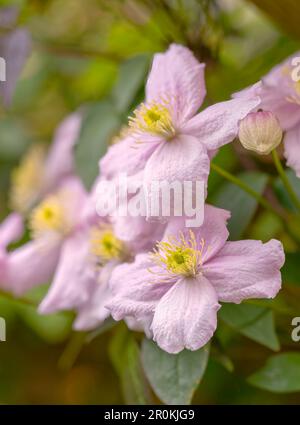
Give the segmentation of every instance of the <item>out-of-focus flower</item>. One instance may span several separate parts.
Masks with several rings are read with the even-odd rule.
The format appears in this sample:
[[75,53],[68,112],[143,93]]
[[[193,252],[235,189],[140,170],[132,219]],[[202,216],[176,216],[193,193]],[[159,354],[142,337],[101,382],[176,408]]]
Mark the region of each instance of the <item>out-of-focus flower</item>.
[[78,136],[81,124],[81,113],[74,113],[63,121],[57,130],[55,136],[53,143],[47,155],[42,146],[33,146],[25,156],[18,167],[13,171],[12,178],[12,184],[10,197],[10,201],[12,209],[25,214],[40,200],[51,191],[55,190],[64,178],[71,176],[74,173],[73,148]]
[[239,129],[239,139],[244,148],[254,151],[259,154],[264,155],[268,154],[280,144],[283,134],[278,120],[272,112],[268,111],[259,111],[250,113],[240,122]]
[[152,317],[151,329],[154,339],[162,349],[170,353],[177,353],[184,349],[196,350],[206,344],[212,336],[217,326],[217,312],[220,307],[219,301],[239,303],[247,298],[273,298],[281,288],[281,278],[280,269],[284,262],[284,253],[280,242],[274,239],[265,244],[259,241],[249,240],[233,242],[227,242],[228,234],[226,223],[229,216],[229,212],[206,205],[204,222],[201,227],[190,230],[186,229],[182,218],[175,219],[167,226],[164,239],[159,243],[153,254],[139,254],[133,264],[123,264],[114,271],[111,278],[111,288],[115,295],[108,305],[113,317],[118,321],[128,315],[138,318]]
[[23,232],[23,222],[22,218],[19,214],[15,213],[11,213],[0,225],[0,281],[5,281],[7,274],[7,263],[8,259],[7,246],[11,243],[19,239]]
[[264,110],[273,112],[278,119],[281,127],[285,133],[283,138],[284,148],[284,155],[287,161],[287,165],[294,169],[297,176],[300,177],[300,151],[299,147],[300,141],[300,82],[293,79],[293,67],[292,63],[294,57],[298,57],[300,53],[298,52],[280,64],[275,67],[263,78],[261,82],[257,83],[251,87],[235,94],[233,98],[247,98],[251,99],[256,95],[261,98],[261,104],[257,107]]
[[81,183],[76,177],[70,177],[69,179],[65,179],[57,191],[48,196],[33,210],[29,219],[33,240],[9,253],[6,263],[6,274],[0,278],[0,286],[4,287],[17,295],[22,294],[32,287],[48,282],[52,277],[56,269],[62,248],[69,240],[81,225],[81,213],[87,196]]
[[209,154],[223,145],[232,141],[238,133],[238,122],[256,107],[259,102],[258,98],[235,99],[213,105],[202,112],[198,112],[206,93],[204,78],[204,64],[199,63],[190,51],[185,47],[173,44],[165,53],[155,55],[146,86],[146,101],[137,108],[129,122],[129,132],[123,140],[111,146],[107,153],[100,162],[100,168],[102,175],[106,178],[113,178],[118,170],[131,175],[143,170],[143,177],[146,187],[153,181],[171,181],[197,180],[206,182],[208,177],[210,160]]
[[[155,234],[159,239],[163,233],[158,234],[157,227],[141,218],[128,218],[127,224],[122,216],[120,224],[117,216],[113,220],[97,217],[95,213],[94,195],[93,190],[85,206],[83,216],[86,224],[70,238],[64,245],[55,275],[49,291],[39,307],[39,311],[44,314],[52,313],[61,310],[76,310],[77,316],[73,327],[78,330],[92,329],[101,324],[110,314],[105,306],[111,297],[109,283],[112,271],[125,262],[132,261],[137,253],[148,251],[153,248]],[[126,232],[126,240],[122,239],[122,225],[127,225],[131,227],[131,232]],[[130,323],[131,327],[140,328],[141,324],[132,319]],[[144,220],[143,232],[141,232],[142,226],[139,220]]]

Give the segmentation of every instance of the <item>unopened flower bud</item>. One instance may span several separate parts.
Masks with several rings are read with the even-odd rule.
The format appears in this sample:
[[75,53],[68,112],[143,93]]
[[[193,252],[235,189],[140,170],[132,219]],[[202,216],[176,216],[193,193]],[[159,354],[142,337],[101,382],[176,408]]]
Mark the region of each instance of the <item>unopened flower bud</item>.
[[244,148],[254,151],[262,155],[266,155],[268,154],[279,145],[282,139],[283,133],[278,120],[272,112],[267,111],[250,112],[245,118],[241,120],[239,127],[239,139]]

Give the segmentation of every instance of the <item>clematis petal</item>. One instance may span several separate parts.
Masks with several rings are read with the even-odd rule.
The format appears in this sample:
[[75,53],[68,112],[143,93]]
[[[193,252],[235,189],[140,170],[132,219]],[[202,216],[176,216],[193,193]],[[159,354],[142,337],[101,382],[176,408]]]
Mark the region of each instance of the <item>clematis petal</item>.
[[75,112],[65,119],[61,124],[57,130],[53,144],[49,152],[45,165],[45,185],[46,183],[45,191],[53,190],[57,185],[61,179],[74,173],[74,158],[73,149],[79,135],[82,118],[81,113]]
[[[116,320],[120,320],[127,316],[132,316],[138,319],[152,314],[158,301],[165,292],[172,286],[173,282],[161,282],[158,274],[155,274],[157,270],[154,266],[148,254],[139,254],[136,258],[135,262],[131,264],[126,263],[119,266],[113,271],[110,281],[110,287],[114,296],[107,306],[111,313],[112,317]],[[149,267],[153,272],[149,273]]]
[[136,174],[138,172],[143,169],[147,160],[155,149],[157,145],[156,143],[146,143],[138,144],[133,137],[129,136],[110,146],[106,154],[102,158],[99,163],[101,175],[106,179],[111,179],[121,172],[130,175]]
[[11,252],[8,256],[5,276],[5,280],[3,283],[3,287],[17,295],[21,295],[31,288],[48,282],[52,277],[58,262],[61,244],[61,240],[56,240],[50,241],[45,238],[32,241]]
[[182,232],[182,233],[187,235],[187,239],[189,239],[188,233],[192,229],[198,243],[198,247],[200,250],[202,241],[204,242],[202,257],[202,262],[204,263],[215,256],[218,251],[225,245],[229,235],[227,228],[227,222],[230,217],[230,212],[210,205],[206,204],[204,208],[204,221],[201,227],[185,229],[185,217],[182,217],[171,220],[168,224],[165,231],[164,238],[165,239],[172,235],[176,237]]
[[62,247],[61,253],[57,269],[51,286],[46,296],[41,303],[39,307],[39,312],[43,314],[47,314],[62,310],[69,310],[74,309],[88,301],[93,291],[97,276],[96,265],[92,262],[91,258],[89,240],[89,232],[78,232],[66,239]]
[[214,287],[218,295],[220,301],[239,303],[244,299],[253,298],[273,298],[277,294],[281,287],[281,276],[280,269],[284,263],[284,254],[282,244],[278,241],[274,239],[264,244],[260,241],[248,240],[233,242],[227,242],[215,258],[204,265],[204,273]]
[[205,65],[198,62],[190,50],[180,45],[172,44],[165,53],[156,54],[153,61],[152,68],[149,75],[146,87],[146,102],[158,102],[162,100],[166,100],[170,103],[177,122],[179,125],[194,115],[200,107],[206,94],[204,75],[204,71]]
[[103,268],[100,272],[99,281],[93,285],[93,290],[90,295],[89,299],[83,304],[79,308],[77,317],[73,325],[74,329],[82,331],[92,329],[100,325],[104,320],[110,316],[109,310],[105,307],[111,298],[112,295],[109,286],[109,282],[113,269],[117,266],[115,262],[111,262],[106,265]]
[[195,137],[189,136],[179,136],[169,142],[165,142],[158,147],[147,162],[144,173],[144,182],[150,188],[153,181],[166,181],[170,183],[176,181],[183,182],[184,180],[189,181],[203,181],[206,185],[209,172],[210,163],[206,149]]
[[201,143],[209,150],[214,150],[234,140],[238,133],[238,127],[239,121],[245,117],[250,112],[256,108],[260,103],[260,97],[255,97],[253,98],[237,98],[227,101],[215,104],[207,108],[188,121],[181,130],[183,134],[189,134],[198,138]]
[[22,235],[24,229],[23,220],[21,215],[17,213],[12,213],[1,223],[0,228],[0,247],[5,248],[11,243],[19,239]]
[[164,295],[156,307],[152,324],[153,338],[162,349],[170,353],[176,354],[186,348],[190,350],[197,350],[206,344],[210,339],[215,331],[217,324],[217,312],[220,307],[216,292],[211,284],[204,276],[191,279],[182,278]]
[[[300,178],[300,124],[294,128],[294,129],[287,131],[284,137],[284,155],[287,161],[287,165],[291,167],[295,171],[296,175]],[[300,108],[299,111],[300,114]]]

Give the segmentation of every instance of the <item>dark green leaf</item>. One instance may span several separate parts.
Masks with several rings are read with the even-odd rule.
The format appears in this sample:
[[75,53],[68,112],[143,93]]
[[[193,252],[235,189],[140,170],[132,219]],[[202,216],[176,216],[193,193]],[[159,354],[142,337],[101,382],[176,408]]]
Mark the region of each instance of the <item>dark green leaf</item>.
[[117,82],[113,89],[112,94],[112,99],[117,111],[120,113],[127,112],[132,105],[132,103],[143,84],[145,80],[147,71],[149,67],[149,56],[145,55],[140,55],[126,61],[120,66],[119,77]]
[[180,404],[190,404],[194,393],[202,378],[206,368],[209,354],[209,347],[206,346],[199,350],[195,351],[184,350],[178,354],[174,355],[170,354],[162,350],[152,341],[144,339],[142,347],[142,363],[147,377],[155,393],[164,403],[173,405]]
[[[219,207],[227,209],[232,212],[228,227],[230,234],[230,239],[235,240],[239,239],[245,231],[251,220],[257,208],[257,202],[254,198],[232,183],[225,182],[215,195],[213,197],[213,204]],[[257,172],[246,172],[238,175],[237,177],[241,180],[246,183],[259,194],[263,194],[267,181],[267,177],[265,174]]]
[[299,268],[300,260],[300,252],[297,252],[293,253],[286,253],[285,258],[285,263],[281,271],[282,273],[282,278],[285,283],[288,283],[300,285],[300,266]]
[[275,351],[279,350],[280,346],[275,329],[273,313],[272,311],[266,308],[248,304],[224,304],[219,312],[219,317],[228,325],[238,332],[251,339]]
[[108,101],[103,101],[93,105],[88,111],[83,123],[75,151],[75,158],[77,171],[87,187],[89,189],[99,173],[98,164],[99,160],[106,151],[109,141],[118,131],[121,125],[121,121],[117,114],[112,104]]
[[121,325],[111,342],[110,347],[110,356],[115,369],[121,381],[121,384],[125,401],[129,404],[147,404],[147,401],[150,397],[147,391],[147,387],[140,361],[140,355],[139,348],[133,336],[133,334],[128,331],[128,329]]
[[253,385],[262,389],[277,393],[287,393],[300,391],[300,353],[291,352],[273,356],[268,359],[266,364],[264,367],[253,374],[248,378],[248,382]]

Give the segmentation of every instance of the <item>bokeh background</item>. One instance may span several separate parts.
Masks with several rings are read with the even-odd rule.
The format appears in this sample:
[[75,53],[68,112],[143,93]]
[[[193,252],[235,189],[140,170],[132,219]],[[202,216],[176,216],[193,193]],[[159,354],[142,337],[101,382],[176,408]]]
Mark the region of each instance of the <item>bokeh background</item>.
[[[32,0],[6,1],[0,0],[0,55],[13,59],[17,82],[16,87],[1,88],[0,125],[0,219],[8,213],[11,172],[32,143],[50,144],[59,121],[73,111],[81,107],[85,114],[82,130],[75,150],[77,171],[89,188],[98,171],[98,161],[112,139],[117,134],[135,105],[143,98],[143,87],[153,53],[164,50],[172,42],[182,43],[192,49],[196,56],[207,63],[206,77],[208,94],[206,104],[229,98],[232,93],[258,80],[273,66],[298,49],[300,45],[300,3],[295,0],[123,0]],[[63,403],[102,404],[159,402],[146,381],[141,383],[142,390],[132,386],[139,365],[135,350],[127,350],[127,343],[132,337],[137,345],[142,336],[129,334],[123,324],[111,325],[89,334],[74,333],[71,329],[73,317],[71,313],[42,317],[36,313],[35,306],[46,290],[46,286],[34,291],[21,301],[0,296],[0,315],[7,321],[7,342],[0,342],[0,403]],[[251,385],[246,379],[265,364],[266,359],[277,353],[299,352],[300,344],[291,340],[291,319],[300,314],[300,256],[276,217],[258,207],[254,201],[212,172],[209,183],[209,197],[214,204],[232,209],[233,218],[230,223],[231,238],[251,237],[266,240],[276,236],[284,242],[288,255],[284,271],[284,289],[274,302],[250,303],[238,310],[224,309],[206,372],[193,399],[194,403],[222,404],[283,403],[300,404],[300,393],[279,390],[271,385]],[[266,193],[272,201],[275,195],[288,209],[292,209],[270,163],[244,151],[235,143],[222,149],[216,160],[226,169],[238,174],[258,191],[264,194],[269,176],[274,180],[276,194]],[[300,391],[300,359],[293,370],[294,387]],[[291,172],[291,180],[299,194],[300,185]],[[18,31],[19,35],[15,44],[7,42]]]

